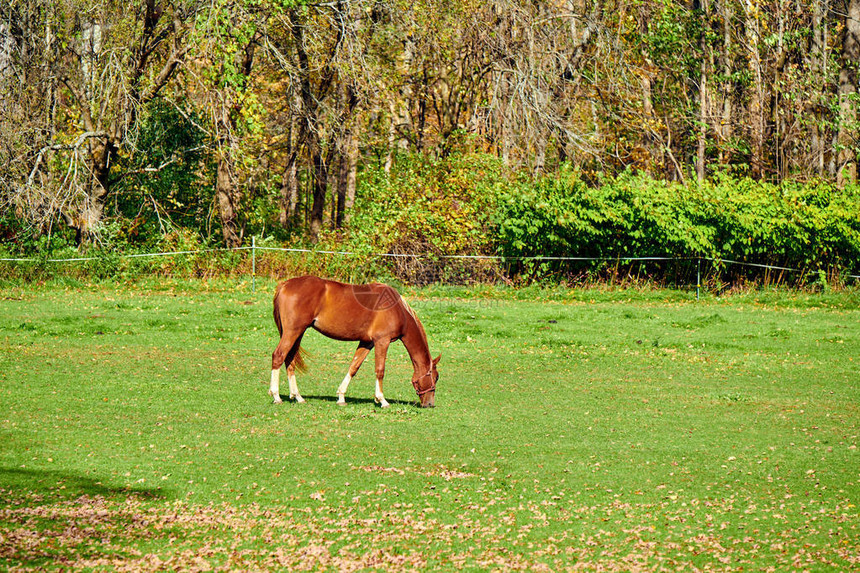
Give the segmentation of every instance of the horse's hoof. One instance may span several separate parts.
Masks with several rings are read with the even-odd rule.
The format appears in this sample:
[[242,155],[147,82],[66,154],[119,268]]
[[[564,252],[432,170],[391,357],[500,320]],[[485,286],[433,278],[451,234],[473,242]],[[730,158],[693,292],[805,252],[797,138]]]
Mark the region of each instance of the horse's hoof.
[[346,401],[344,400],[339,400],[335,403],[339,406],[346,406]]
[[278,404],[282,403],[282,398],[281,400],[278,396],[277,398],[274,398],[272,403],[274,404]]

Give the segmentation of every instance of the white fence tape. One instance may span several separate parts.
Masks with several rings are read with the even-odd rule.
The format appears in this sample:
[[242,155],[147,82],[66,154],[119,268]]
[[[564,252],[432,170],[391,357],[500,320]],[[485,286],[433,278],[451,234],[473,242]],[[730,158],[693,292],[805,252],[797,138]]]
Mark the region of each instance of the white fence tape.
[[[568,257],[540,256],[518,257],[494,255],[437,255],[435,259],[461,259],[484,260],[558,260],[581,261],[618,260],[628,261],[663,260],[694,260],[698,257]],[[289,248],[257,247],[252,247],[257,250],[266,251],[297,252],[306,253],[340,255],[353,256],[360,254],[356,252],[342,251],[331,251]],[[372,253],[365,256],[376,257],[407,258],[432,258],[428,255],[414,254],[384,253]]]
[[[406,258],[421,258],[477,260],[516,261],[621,261],[625,262],[646,261],[708,261],[721,264],[729,264],[775,270],[794,272],[804,272],[803,269],[738,261],[729,259],[690,256],[686,257],[586,257],[564,256],[513,256],[487,255],[441,255],[433,257],[419,254],[383,253],[373,253],[365,255],[371,257]],[[140,258],[198,254],[213,252],[251,251],[254,256],[257,251],[273,251],[325,255],[354,256],[361,255],[357,252],[287,248],[264,247],[254,245],[241,247],[175,251],[150,253],[120,254],[118,258]],[[60,258],[41,259],[33,258],[0,258],[0,262],[44,262],[51,263],[98,261],[102,257]],[[847,274],[847,278],[860,279],[859,274]]]
[[[240,247],[236,248],[223,248],[165,252],[129,254],[121,254],[117,256],[120,258],[140,258],[169,256],[187,254],[197,254],[209,252],[221,252],[230,251],[251,250],[253,247]],[[66,262],[79,262],[100,260],[104,257],[81,257],[79,258],[66,258],[62,259],[56,258],[41,259],[33,258],[0,258],[0,262],[49,262],[53,263]]]

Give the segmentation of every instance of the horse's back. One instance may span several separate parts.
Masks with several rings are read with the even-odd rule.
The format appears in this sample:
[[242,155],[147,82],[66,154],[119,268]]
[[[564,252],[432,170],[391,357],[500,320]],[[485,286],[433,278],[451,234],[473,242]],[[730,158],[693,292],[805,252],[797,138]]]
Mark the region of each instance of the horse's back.
[[276,297],[283,292],[287,294],[298,292],[302,292],[306,293],[315,290],[324,290],[326,283],[331,281],[314,276],[307,275],[305,276],[296,277],[280,282],[276,288]]
[[369,305],[371,310],[383,310],[391,306],[399,300],[400,296],[396,289],[383,283],[349,284],[310,275],[300,276],[280,282],[276,288],[275,299],[282,295],[287,296],[296,295],[304,297],[312,297],[318,293],[324,295],[329,299],[355,301],[368,309],[368,305],[364,299],[367,295],[379,299],[380,303],[376,305]]
[[391,334],[396,337],[402,330],[402,319],[398,311],[400,300],[399,293],[390,286],[379,283],[358,285],[342,283],[312,276],[303,276],[284,281],[277,286],[274,302],[275,322],[289,328],[305,328],[311,326],[329,337],[346,340],[371,340],[377,335]]

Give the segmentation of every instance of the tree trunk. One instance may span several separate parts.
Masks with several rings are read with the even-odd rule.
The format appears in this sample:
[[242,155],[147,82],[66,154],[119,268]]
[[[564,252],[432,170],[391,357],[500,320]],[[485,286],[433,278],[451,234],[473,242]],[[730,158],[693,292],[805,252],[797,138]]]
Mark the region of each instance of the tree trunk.
[[838,138],[837,183],[840,187],[857,181],[858,171],[855,144],[857,133],[857,97],[858,66],[860,66],[860,0],[848,0],[842,48],[842,66],[839,77],[839,111],[840,117]]
[[710,17],[708,0],[701,0],[700,6],[702,22],[702,32],[699,40],[700,56],[699,111],[699,118],[696,169],[697,177],[700,182],[704,181],[706,173],[706,153],[709,116],[708,108],[709,104],[708,86],[709,82],[709,68],[710,58],[708,52],[709,48],[707,38]]
[[10,24],[0,19],[0,86],[13,76],[13,61],[12,56],[15,49],[15,40],[13,36]]
[[[86,193],[82,204],[78,204],[71,216],[70,226],[75,230],[78,245],[96,243],[107,196],[110,189],[109,173],[116,149],[109,134],[108,136],[90,139],[88,144],[90,172],[92,176],[85,184]],[[93,89],[96,62],[101,53],[101,26],[91,21],[84,21],[82,25],[81,56],[80,62],[84,102],[93,102]],[[83,116],[87,131],[96,131],[88,112]]]
[[512,127],[513,120],[511,117],[511,80],[507,73],[498,74],[497,87],[498,96],[497,99],[497,122],[500,126],[500,131],[501,145],[500,143],[502,164],[507,168],[512,168],[512,150],[516,148],[515,140]]
[[[332,221],[332,228],[342,228],[345,220],[346,202],[349,193],[350,173],[354,170],[353,159],[351,152],[355,138],[354,130],[356,126],[354,115],[358,100],[355,91],[352,86],[341,84],[340,91],[340,103],[342,111],[340,124],[344,126],[342,134],[339,139],[337,149],[339,156],[339,166]],[[352,182],[354,185],[354,174]],[[354,187],[352,193],[354,197]]]
[[[239,216],[242,199],[242,194],[235,169],[235,165],[239,150],[239,140],[236,133],[238,127],[237,118],[242,107],[241,94],[248,87],[244,85],[238,88],[239,93],[234,93],[227,87],[224,92],[225,101],[218,112],[219,156],[216,175],[216,195],[218,202],[224,242],[227,248],[238,248],[243,244],[244,227],[240,222]],[[245,79],[250,76],[254,60],[255,44],[259,36],[259,31],[248,42],[244,49],[237,56],[238,71]]]
[[[56,123],[57,85],[58,81],[56,77],[51,77],[48,81],[48,87],[45,102],[45,120],[46,118],[45,130],[48,135],[48,141],[53,143],[56,135]],[[51,62],[55,60],[55,41],[56,39],[53,24],[55,16],[51,8],[47,8],[46,17],[45,46],[44,57],[47,62]],[[2,78],[2,62],[0,62],[0,78]]]
[[294,140],[294,136],[295,118],[290,116],[287,135],[285,154],[287,158],[287,163],[282,175],[280,198],[280,203],[279,222],[282,227],[286,228],[295,220],[299,193],[297,171],[297,164],[299,149],[299,142]]
[[388,133],[387,150],[383,168],[385,173],[389,175],[393,166],[394,156],[394,149],[396,137],[396,129],[395,106],[394,102],[390,100],[389,103],[389,116]]
[[[301,101],[301,133],[300,140],[305,144],[312,167],[312,202],[310,216],[310,235],[313,242],[317,241],[323,226],[326,196],[328,188],[328,171],[331,157],[324,158],[320,133],[320,103],[327,98],[337,74],[329,61],[319,70],[312,70],[304,38],[304,30],[306,23],[297,10],[291,10],[289,16],[292,23],[292,33],[297,56]],[[335,43],[341,41],[343,29],[339,29]],[[315,84],[312,79],[318,76],[320,81]],[[329,157],[334,144],[329,146]]]
[[723,29],[723,43],[721,50],[720,58],[722,73],[722,84],[720,92],[722,100],[721,104],[722,108],[718,131],[720,141],[718,162],[723,165],[728,164],[731,159],[731,141],[734,137],[733,128],[733,82],[731,78],[734,70],[732,31],[732,23],[734,19],[734,11],[730,0],[720,0],[722,13]]
[[[650,57],[648,52],[643,43],[640,47],[640,54],[642,58],[642,68],[639,78],[639,84],[641,92],[642,106],[642,121],[641,144],[648,152],[650,159],[647,167],[650,174],[654,175],[664,167],[665,159],[657,131],[657,127],[661,122],[655,113],[653,94],[652,72],[656,67]],[[638,8],[637,23],[640,36],[644,38],[650,33],[649,24],[652,14],[646,6],[642,5]]]
[[279,215],[279,221],[282,227],[287,228],[296,217],[299,191],[298,187],[297,166],[297,151],[290,151],[288,154],[288,161],[282,177],[281,194],[281,209]]
[[313,168],[312,197],[312,203],[310,215],[310,234],[312,242],[316,242],[323,227],[323,223],[325,207],[326,195],[328,187],[328,166],[323,156],[319,140],[315,134],[311,136],[311,141],[309,147]]
[[347,150],[347,156],[349,164],[346,185],[345,214],[344,216],[345,222],[348,222],[354,205],[356,196],[357,175],[358,155],[359,153],[358,140],[354,133],[350,140],[350,144]]
[[92,244],[99,240],[99,229],[102,219],[105,205],[110,189],[110,168],[118,150],[111,137],[107,137],[92,138],[89,143],[89,165],[93,176],[86,181],[83,203],[79,203],[71,208],[71,212],[67,211],[65,215],[66,221],[75,232],[77,245]]
[[752,178],[761,179],[764,173],[765,125],[764,90],[762,63],[760,53],[760,40],[761,28],[758,20],[757,9],[753,0],[746,0],[745,9],[746,38],[748,50],[748,64],[753,83],[749,96],[749,116],[751,151],[750,162]]
[[[826,86],[827,40],[826,36],[827,26],[825,17],[828,10],[828,0],[813,0],[811,8],[812,12],[812,33],[810,38],[809,57],[808,67],[817,81],[817,85]],[[812,158],[811,170],[815,174],[822,177],[825,173],[826,134],[822,126],[822,106],[812,101],[811,112],[813,119],[810,129],[810,151]],[[823,97],[824,93],[818,93],[819,97]]]
[[351,153],[354,139],[351,129],[347,129],[342,144],[340,156],[338,177],[336,214],[334,220],[334,228],[342,228],[346,217],[347,204],[347,198],[350,193],[350,176],[352,176],[352,195],[354,200],[355,171],[354,158]]
[[772,82],[770,102],[770,115],[773,132],[773,167],[778,181],[782,181],[787,173],[787,165],[785,150],[789,135],[783,120],[784,116],[780,113],[782,109],[782,76],[787,60],[787,53],[785,43],[785,26],[786,20],[782,2],[779,2],[776,9],[778,22],[777,27],[776,57],[773,66]]
[[229,158],[223,156],[218,159],[216,185],[216,193],[224,243],[227,248],[236,248],[242,245],[242,235],[238,221],[238,213],[240,198],[233,180],[232,166]]
[[534,144],[535,146],[533,171],[533,175],[537,177],[543,174],[545,170],[546,153],[547,143],[547,135],[541,130],[538,134]]

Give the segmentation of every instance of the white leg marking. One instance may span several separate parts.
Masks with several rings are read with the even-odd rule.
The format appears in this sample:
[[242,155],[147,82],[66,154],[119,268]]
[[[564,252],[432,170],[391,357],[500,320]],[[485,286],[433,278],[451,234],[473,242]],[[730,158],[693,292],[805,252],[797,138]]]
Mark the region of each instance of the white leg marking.
[[385,399],[382,393],[380,381],[377,378],[376,382],[375,393],[375,401],[383,408],[389,407],[389,403]]
[[338,399],[337,404],[340,405],[346,405],[345,394],[351,381],[352,377],[347,373],[347,374],[337,390]]
[[269,395],[272,396],[274,403],[281,403],[282,401],[279,394],[279,379],[280,369],[273,369],[271,372],[271,380],[270,384]]
[[301,397],[298,390],[296,378],[294,374],[289,375],[290,399],[295,399],[297,403],[302,403],[306,401]]

